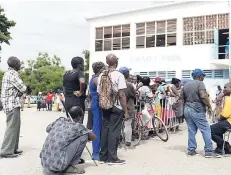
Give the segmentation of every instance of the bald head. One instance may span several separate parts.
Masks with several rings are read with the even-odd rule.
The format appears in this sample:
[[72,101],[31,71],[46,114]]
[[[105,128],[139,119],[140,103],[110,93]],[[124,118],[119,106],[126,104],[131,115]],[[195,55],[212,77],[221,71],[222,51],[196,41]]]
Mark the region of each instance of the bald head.
[[225,84],[223,92],[225,96],[230,96],[231,92],[231,82],[228,82],[230,83]]
[[117,67],[118,63],[118,57],[114,54],[108,54],[106,57],[106,62],[110,67],[115,66],[113,67]]

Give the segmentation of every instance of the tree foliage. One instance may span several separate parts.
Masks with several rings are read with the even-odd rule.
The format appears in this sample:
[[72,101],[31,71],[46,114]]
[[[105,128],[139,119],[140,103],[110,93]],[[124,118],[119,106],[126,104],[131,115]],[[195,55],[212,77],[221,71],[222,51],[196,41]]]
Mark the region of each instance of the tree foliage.
[[[14,21],[10,20],[7,20],[9,19],[5,16],[4,11],[4,9],[0,7],[0,44],[4,43],[9,44],[10,44],[9,41],[9,40],[13,38],[11,38],[11,33],[9,32],[10,28],[15,26],[16,23]],[[0,52],[1,50],[1,44],[0,46]]]
[[85,63],[85,69],[84,67],[85,71],[85,76],[86,82],[89,82],[89,67],[90,55],[90,51],[89,50],[85,50],[83,51]]
[[62,89],[63,85],[63,75],[65,71],[65,69],[61,64],[61,59],[55,55],[51,57],[47,54],[49,53],[39,53],[38,58],[35,60],[27,60],[28,66],[23,69],[20,73],[21,76],[26,85],[30,86],[32,90],[32,94],[38,94],[38,92],[42,92],[45,93],[51,90],[54,91],[58,89]]

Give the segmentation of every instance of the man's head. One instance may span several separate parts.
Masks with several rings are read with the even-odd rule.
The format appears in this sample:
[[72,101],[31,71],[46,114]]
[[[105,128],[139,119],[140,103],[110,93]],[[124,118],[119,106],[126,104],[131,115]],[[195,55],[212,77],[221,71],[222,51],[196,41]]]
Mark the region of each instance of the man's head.
[[144,86],[149,86],[150,84],[150,78],[148,77],[143,77],[141,82],[142,82]]
[[21,63],[19,59],[16,57],[13,56],[9,57],[7,62],[8,66],[16,71],[19,71],[21,67]]
[[106,57],[106,63],[110,66],[108,67],[112,67],[117,68],[118,64],[118,57],[114,54],[108,54]]
[[176,87],[180,87],[181,83],[180,79],[174,78],[172,78],[171,84],[175,85]]
[[223,92],[225,96],[230,96],[231,92],[231,82],[228,82],[230,83],[225,84]]
[[94,62],[92,65],[93,72],[96,74],[100,73],[104,68],[105,70],[105,67],[104,63],[99,61],[100,62]]
[[137,83],[140,83],[142,81],[142,77],[139,75],[136,76]]
[[130,69],[126,67],[122,67],[119,69],[119,73],[120,71],[125,77],[126,80],[127,78],[128,80],[129,76]]
[[132,81],[135,85],[137,82],[137,76],[133,76]]
[[222,90],[220,85],[218,86],[217,87],[219,91]]
[[84,61],[82,57],[75,57],[71,60],[71,64],[73,68],[74,69],[78,69],[82,71],[84,71]]
[[204,70],[199,69],[195,69],[194,71],[193,69],[192,76],[194,80],[196,80],[203,81],[205,76],[207,75],[202,71]]
[[73,120],[73,121],[77,123],[82,121],[84,114],[82,109],[78,106],[73,106],[69,111],[69,113],[71,116]]

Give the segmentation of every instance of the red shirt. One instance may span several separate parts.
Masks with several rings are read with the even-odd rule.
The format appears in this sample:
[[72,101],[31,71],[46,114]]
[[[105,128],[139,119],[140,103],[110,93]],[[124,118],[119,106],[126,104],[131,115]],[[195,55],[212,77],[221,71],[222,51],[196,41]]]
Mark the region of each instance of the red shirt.
[[49,101],[52,101],[52,99],[54,95],[50,93],[47,94],[47,99],[45,100]]

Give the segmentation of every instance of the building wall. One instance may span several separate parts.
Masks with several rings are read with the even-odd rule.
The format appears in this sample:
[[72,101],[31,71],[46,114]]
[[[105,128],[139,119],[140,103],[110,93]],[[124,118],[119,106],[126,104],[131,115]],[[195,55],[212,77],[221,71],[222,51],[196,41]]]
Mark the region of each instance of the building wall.
[[[90,52],[91,50],[91,58],[90,63],[97,61],[105,61],[105,58],[108,53],[115,53],[119,58],[119,66],[126,66],[132,68],[132,72],[166,71],[176,70],[176,77],[181,78],[181,74],[182,70],[192,70],[196,68],[209,69],[223,69],[223,66],[219,67],[218,65],[212,64],[213,54],[213,44],[205,44],[185,46],[183,44],[183,17],[189,17],[225,13],[229,13],[229,6],[228,2],[218,2],[191,2],[179,4],[171,6],[165,6],[156,8],[152,8],[141,11],[126,13],[119,15],[113,15],[95,19],[89,21],[90,25],[91,45]],[[172,19],[177,18],[177,44],[176,46],[136,49],[136,23]],[[107,51],[95,52],[95,28],[114,25],[120,25],[123,24],[130,24],[131,29],[130,32],[130,49],[126,50]]]

